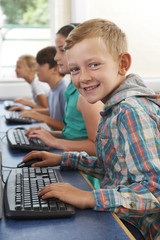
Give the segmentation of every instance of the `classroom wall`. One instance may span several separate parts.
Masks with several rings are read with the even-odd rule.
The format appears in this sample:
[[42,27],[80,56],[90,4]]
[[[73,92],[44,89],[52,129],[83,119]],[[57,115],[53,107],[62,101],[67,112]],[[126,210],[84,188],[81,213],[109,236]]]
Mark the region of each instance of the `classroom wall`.
[[20,82],[14,82],[10,81],[12,82],[1,82],[0,85],[0,100],[11,100],[16,98],[19,97],[31,98],[31,93],[29,84],[24,81]]

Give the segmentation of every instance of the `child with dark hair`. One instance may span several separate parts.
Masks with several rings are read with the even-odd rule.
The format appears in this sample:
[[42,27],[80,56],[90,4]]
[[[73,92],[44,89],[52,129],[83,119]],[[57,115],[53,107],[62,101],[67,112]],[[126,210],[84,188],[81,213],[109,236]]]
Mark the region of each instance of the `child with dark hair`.
[[[71,150],[72,151],[85,151],[91,155],[95,155],[95,147],[94,143],[97,129],[100,116],[99,112],[103,110],[103,105],[100,101],[94,104],[89,104],[79,93],[71,81],[70,82],[64,93],[65,103],[65,112],[63,120],[64,126],[61,132],[53,131],[51,132],[41,127],[34,127],[29,129],[26,133],[30,138],[36,137],[43,141],[47,145],[54,148],[61,149],[67,151]],[[57,63],[59,67],[59,72],[62,74],[68,74],[69,70],[66,56],[66,52],[64,50],[64,45],[67,35],[79,24],[73,24],[67,25],[62,27],[57,33],[56,38],[56,54],[54,58]]]
[[54,59],[54,58],[56,54],[56,48],[53,46],[49,46],[43,49],[42,49],[38,52],[36,56],[37,64],[36,70],[40,81],[48,83],[50,87],[50,89],[48,97],[48,104],[49,108],[43,110],[41,109],[34,111],[27,110],[22,112],[21,115],[23,117],[27,117],[32,118],[40,122],[44,122],[48,125],[54,129],[58,130],[62,130],[64,126],[63,120],[64,116],[64,109],[65,105],[64,92],[69,83],[70,82],[63,78],[64,75],[59,73],[59,68],[57,63]]

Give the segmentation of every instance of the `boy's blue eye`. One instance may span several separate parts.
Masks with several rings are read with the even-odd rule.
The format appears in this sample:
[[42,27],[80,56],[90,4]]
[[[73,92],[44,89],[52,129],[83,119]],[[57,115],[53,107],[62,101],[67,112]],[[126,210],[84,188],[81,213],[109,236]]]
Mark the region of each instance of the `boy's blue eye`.
[[76,67],[71,69],[70,70],[71,73],[75,73],[75,72],[79,71],[79,68]]
[[100,65],[97,63],[93,63],[89,65],[92,67],[96,67]]

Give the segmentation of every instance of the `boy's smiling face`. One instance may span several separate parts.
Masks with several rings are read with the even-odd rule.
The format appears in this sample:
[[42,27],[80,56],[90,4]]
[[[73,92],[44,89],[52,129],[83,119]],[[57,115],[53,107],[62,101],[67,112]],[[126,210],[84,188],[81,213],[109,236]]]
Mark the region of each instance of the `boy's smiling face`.
[[101,38],[91,38],[85,39],[77,43],[71,48],[67,50],[67,56],[69,67],[72,77],[72,81],[78,90],[86,99],[90,103],[94,103],[101,99],[105,103],[108,96],[111,93],[116,89],[125,78],[125,74],[119,74],[120,68],[120,60],[115,61],[111,54],[108,51],[104,42]]

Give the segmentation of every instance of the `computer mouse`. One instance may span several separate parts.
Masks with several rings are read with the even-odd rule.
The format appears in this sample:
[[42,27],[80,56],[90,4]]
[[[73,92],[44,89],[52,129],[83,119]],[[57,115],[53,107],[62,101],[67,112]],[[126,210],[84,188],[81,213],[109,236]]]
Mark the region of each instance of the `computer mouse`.
[[42,159],[40,158],[34,158],[26,162],[23,162],[23,161],[18,164],[17,167],[18,168],[27,167],[31,167],[32,164],[38,162],[42,161]]

